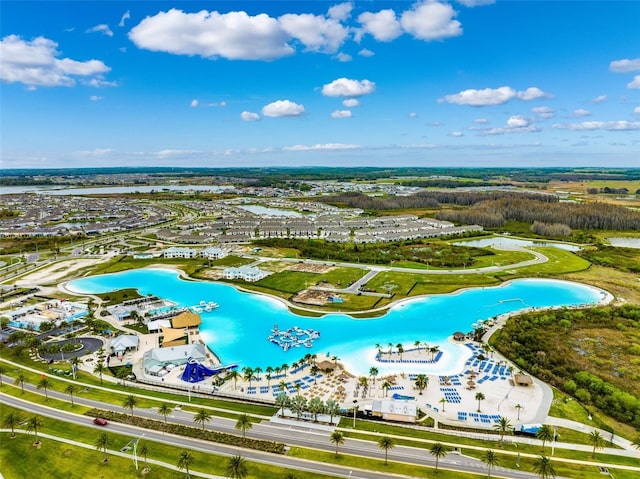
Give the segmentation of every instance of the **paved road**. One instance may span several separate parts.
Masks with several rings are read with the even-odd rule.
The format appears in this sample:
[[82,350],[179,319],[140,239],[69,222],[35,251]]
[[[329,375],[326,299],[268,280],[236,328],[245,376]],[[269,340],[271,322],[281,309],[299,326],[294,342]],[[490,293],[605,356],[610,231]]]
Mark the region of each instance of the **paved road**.
[[[324,473],[348,478],[349,469],[329,464],[318,464],[294,458],[175,436],[113,422],[108,425],[109,430],[138,437],[143,431],[148,439],[192,449],[203,449],[209,452],[228,456],[240,453],[249,460],[290,468]],[[247,437],[282,442],[288,445],[333,452],[335,447],[329,442],[329,432],[317,431],[307,427],[295,427],[265,422],[256,425],[247,433]],[[31,403],[0,393],[0,402],[46,416],[78,424],[99,428],[93,425],[90,418]],[[389,451],[389,460],[432,467],[436,464],[434,458],[424,449],[401,446],[397,446]],[[482,474],[486,472],[486,465],[476,459],[458,454],[451,454],[440,460],[440,467],[463,472]],[[371,458],[383,459],[384,455],[375,442],[352,439],[347,439],[339,449],[342,453]],[[235,420],[216,417],[212,417],[211,422],[206,425],[207,429],[236,434]],[[528,479],[537,477],[533,474],[499,467],[494,469],[496,477],[503,477],[517,479]],[[92,400],[76,397],[74,403],[119,412],[124,412],[122,408]],[[170,417],[172,422],[193,426],[193,414],[178,410],[173,412]],[[351,478],[387,479],[390,475],[382,473],[365,471],[358,471]],[[136,416],[162,420],[155,410],[143,409],[134,409]],[[67,400],[69,395],[49,390],[49,396]],[[35,390],[32,384],[25,384],[26,390]]]

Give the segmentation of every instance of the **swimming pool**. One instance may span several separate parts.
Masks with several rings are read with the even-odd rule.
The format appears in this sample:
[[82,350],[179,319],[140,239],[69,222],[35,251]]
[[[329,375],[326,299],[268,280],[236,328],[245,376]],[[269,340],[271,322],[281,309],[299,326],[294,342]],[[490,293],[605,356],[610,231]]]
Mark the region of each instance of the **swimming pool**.
[[[458,373],[470,354],[470,349],[446,340],[455,331],[470,331],[473,323],[499,315],[531,307],[550,307],[595,304],[607,294],[603,291],[583,284],[555,280],[529,279],[515,280],[501,286],[468,289],[453,295],[437,295],[406,300],[395,305],[381,318],[355,319],[343,314],[328,314],[320,318],[303,317],[290,312],[283,302],[267,296],[242,292],[229,285],[212,282],[186,281],[179,278],[178,272],[164,269],[148,268],[75,280],[67,284],[67,289],[80,293],[100,293],[126,288],[137,288],[142,295],[150,294],[173,301],[182,306],[197,304],[201,300],[217,302],[221,307],[202,314],[201,336],[224,364],[237,363],[242,367],[276,367],[298,361],[306,354],[337,356],[353,374],[367,375],[371,366],[376,366],[381,374],[396,372],[421,372],[439,374]],[[388,344],[402,343],[405,349],[413,347],[415,340],[432,345],[438,344],[443,352],[442,359],[434,365],[407,365],[375,363],[376,343],[386,349]],[[319,331],[321,335],[310,348],[302,346],[285,351],[267,340],[275,323],[282,331],[295,326]]]

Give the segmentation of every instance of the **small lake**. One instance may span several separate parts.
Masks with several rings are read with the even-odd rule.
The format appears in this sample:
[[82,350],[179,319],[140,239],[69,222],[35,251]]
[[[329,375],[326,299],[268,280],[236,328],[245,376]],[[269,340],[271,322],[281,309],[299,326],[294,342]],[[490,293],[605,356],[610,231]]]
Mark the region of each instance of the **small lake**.
[[505,237],[492,237],[475,240],[454,242],[454,244],[461,246],[480,247],[507,246],[528,247],[553,247],[573,252],[581,250],[580,246],[565,243],[527,240]]
[[[136,288],[141,295],[152,294],[182,306],[194,306],[203,301],[214,301],[221,306],[209,312],[202,312],[201,335],[211,350],[215,352],[224,364],[236,363],[242,366],[267,368],[293,363],[308,354],[338,356],[353,374],[368,375],[369,368],[375,365],[381,374],[397,372],[419,372],[441,374],[457,374],[471,354],[470,349],[448,339],[456,331],[468,332],[472,330],[473,323],[503,314],[531,308],[592,305],[606,297],[606,292],[583,284],[556,280],[538,279],[518,279],[498,287],[471,288],[454,295],[436,295],[411,299],[396,304],[379,318],[356,319],[344,314],[327,314],[320,318],[300,316],[291,312],[283,302],[268,296],[243,292],[227,284],[211,282],[182,280],[176,271],[153,268],[146,268],[113,274],[89,277],[68,282],[67,288],[78,293],[102,293],[125,288]],[[406,350],[412,347],[415,341],[439,346],[443,352],[442,359],[435,365],[399,365],[376,363],[376,343],[385,348],[390,344],[402,343]],[[285,351],[280,347],[269,342],[268,337],[276,323],[281,331],[297,326],[302,329],[313,329],[320,332],[320,338],[315,340],[311,347],[295,347]]]
[[300,217],[304,216],[301,213],[291,210],[280,209],[276,208],[266,207],[259,205],[242,205],[237,207],[244,210],[260,216],[281,217],[288,217],[292,218],[296,217]]
[[606,238],[612,246],[616,247],[620,247],[640,249],[640,238],[628,237],[613,237],[609,238]]
[[196,191],[218,193],[236,189],[232,186],[206,185],[142,185],[138,186],[128,186],[73,188],[69,188],[50,186],[10,186],[2,187],[0,194],[11,194],[32,193],[52,195],[80,195],[103,194],[148,193],[155,192],[172,191],[181,192]]

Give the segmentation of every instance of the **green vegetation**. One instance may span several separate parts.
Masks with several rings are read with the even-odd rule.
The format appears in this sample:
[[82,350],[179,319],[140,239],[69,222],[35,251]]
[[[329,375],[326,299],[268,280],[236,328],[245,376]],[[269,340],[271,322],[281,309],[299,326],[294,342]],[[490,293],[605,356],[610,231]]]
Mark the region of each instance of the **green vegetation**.
[[343,262],[375,264],[392,264],[397,261],[408,261],[426,264],[432,267],[448,268],[461,267],[470,267],[474,265],[477,257],[488,255],[492,255],[491,250],[454,245],[441,241],[423,241],[376,244],[334,243],[323,240],[304,240],[280,238],[256,240],[254,244],[261,246],[292,248],[297,249],[301,257],[323,260],[330,262],[338,261]]
[[499,284],[501,282],[491,275],[471,274],[448,274],[436,275],[413,273],[401,273],[388,271],[379,273],[371,280],[366,285],[367,289],[373,290],[378,292],[391,293],[396,295],[394,299],[404,296],[412,296],[428,294],[435,294],[448,293],[465,287],[476,286],[487,286]]
[[595,249],[585,249],[580,252],[580,256],[595,264],[614,268],[627,272],[640,273],[640,249],[615,247],[600,245]]
[[103,300],[103,305],[105,306],[113,304],[118,304],[124,301],[143,297],[138,293],[138,290],[133,288],[124,289],[105,293],[94,294]]
[[584,403],[596,407],[605,413],[640,430],[640,347],[640,306],[625,305],[620,307],[603,307],[575,310],[562,310],[531,313],[513,318],[491,338],[492,345],[523,369],[562,389]]
[[255,261],[254,259],[248,258],[239,257],[239,256],[230,255],[220,259],[212,260],[211,263],[212,266],[237,267],[249,264]]
[[548,261],[543,263],[516,269],[511,271],[504,272],[497,274],[503,279],[512,279],[516,277],[535,276],[556,276],[561,274],[581,271],[589,268],[590,264],[587,260],[575,255],[574,253],[553,247],[537,247],[532,249],[540,252],[548,258]]

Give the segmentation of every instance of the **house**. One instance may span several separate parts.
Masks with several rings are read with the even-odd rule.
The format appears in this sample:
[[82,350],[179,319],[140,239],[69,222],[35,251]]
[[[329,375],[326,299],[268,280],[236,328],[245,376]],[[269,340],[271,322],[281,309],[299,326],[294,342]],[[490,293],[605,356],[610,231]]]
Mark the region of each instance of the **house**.
[[165,250],[163,254],[164,258],[193,258],[196,256],[196,252],[194,249],[183,247],[171,247]]
[[192,358],[199,362],[206,361],[206,349],[204,345],[199,343],[163,348],[153,348],[143,354],[143,364],[145,372],[149,373],[150,368],[158,365],[162,367],[171,364],[175,366],[186,364],[188,359]]
[[240,267],[234,267],[226,268],[223,272],[225,279],[241,279],[245,281],[252,282],[258,281],[262,279],[267,276],[267,273],[263,271],[256,267],[244,266]]
[[139,343],[139,339],[137,335],[121,335],[112,339],[110,346],[114,353],[118,355],[122,355],[127,351],[133,350],[137,350]]
[[374,400],[371,409],[371,415],[375,417],[380,417],[385,420],[402,422],[415,423],[417,415],[417,404],[415,400],[388,400]]
[[149,321],[147,324],[148,332],[151,333],[157,333],[161,332],[163,328],[171,328],[171,322],[167,319],[158,319],[160,320]]
[[200,256],[204,258],[211,259],[219,259],[228,256],[228,251],[222,248],[216,247],[207,247],[200,252]]

